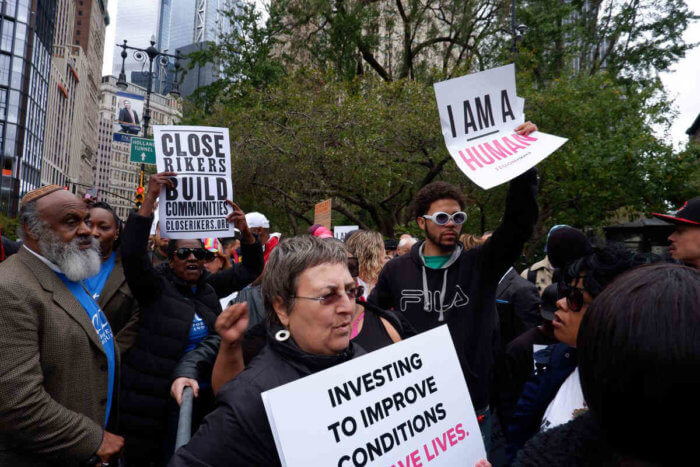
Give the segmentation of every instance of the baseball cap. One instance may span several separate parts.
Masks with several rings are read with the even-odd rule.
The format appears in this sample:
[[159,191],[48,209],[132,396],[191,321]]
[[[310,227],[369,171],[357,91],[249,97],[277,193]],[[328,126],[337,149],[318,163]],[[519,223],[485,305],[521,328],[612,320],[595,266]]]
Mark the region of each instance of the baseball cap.
[[660,219],[675,225],[700,226],[700,196],[688,200],[674,215],[669,215],[657,213],[653,213],[653,216]]
[[250,212],[245,215],[248,227],[253,228],[257,228],[259,227],[264,228],[269,228],[269,221],[266,216],[261,213],[257,212]]

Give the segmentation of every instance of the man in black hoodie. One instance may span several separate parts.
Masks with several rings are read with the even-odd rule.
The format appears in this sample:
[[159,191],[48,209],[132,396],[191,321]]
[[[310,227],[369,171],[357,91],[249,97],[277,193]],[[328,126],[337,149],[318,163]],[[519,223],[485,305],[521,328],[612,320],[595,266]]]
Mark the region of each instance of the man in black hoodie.
[[[451,334],[488,449],[490,424],[488,407],[494,357],[498,344],[498,316],[496,311],[495,294],[498,282],[520,255],[524,244],[530,237],[538,215],[536,196],[537,188],[537,170],[532,168],[510,182],[503,221],[484,245],[465,251],[459,240],[461,226],[467,218],[463,211],[467,202],[459,188],[444,182],[434,182],[425,186],[415,195],[414,206],[416,220],[426,239],[414,245],[410,253],[388,262],[379,276],[377,284],[369,297],[370,302],[384,309],[392,308],[421,332],[447,323]],[[529,121],[516,129],[519,134],[528,134],[538,128]]]

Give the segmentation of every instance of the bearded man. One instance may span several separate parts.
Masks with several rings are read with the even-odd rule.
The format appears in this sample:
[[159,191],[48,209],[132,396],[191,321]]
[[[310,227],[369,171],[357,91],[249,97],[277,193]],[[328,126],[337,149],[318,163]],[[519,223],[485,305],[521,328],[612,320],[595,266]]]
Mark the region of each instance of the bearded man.
[[108,322],[97,304],[83,286],[82,281],[100,271],[99,242],[90,234],[88,210],[83,201],[56,184],[31,191],[21,201],[19,215],[23,245],[19,252],[0,265],[0,418],[0,465],[24,466],[73,465],[94,465],[100,462],[108,462],[123,449],[123,439],[106,430],[115,417],[119,356]]

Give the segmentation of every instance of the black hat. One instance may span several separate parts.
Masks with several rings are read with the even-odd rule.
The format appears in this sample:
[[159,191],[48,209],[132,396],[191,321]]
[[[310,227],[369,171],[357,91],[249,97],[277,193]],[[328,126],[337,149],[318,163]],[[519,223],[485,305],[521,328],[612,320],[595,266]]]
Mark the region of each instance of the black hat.
[[670,215],[655,213],[653,213],[653,216],[670,223],[677,225],[696,226],[700,227],[700,196],[688,200],[674,215]]
[[557,309],[556,303],[558,299],[558,287],[556,283],[554,283],[545,288],[542,295],[541,300],[540,316],[547,321],[552,321],[555,313]]
[[592,246],[583,233],[579,230],[569,226],[562,226],[551,232],[548,239],[546,252],[550,262],[555,268],[563,268],[575,260],[593,252]]

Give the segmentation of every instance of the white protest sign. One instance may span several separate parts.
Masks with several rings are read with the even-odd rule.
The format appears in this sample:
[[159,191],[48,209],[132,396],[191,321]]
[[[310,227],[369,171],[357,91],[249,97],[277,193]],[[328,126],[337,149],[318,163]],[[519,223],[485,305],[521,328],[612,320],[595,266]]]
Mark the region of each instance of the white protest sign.
[[175,171],[178,175],[173,180],[174,188],[165,187],[159,198],[159,216],[161,233],[167,238],[176,239],[234,236],[234,226],[225,219],[232,210],[225,201],[232,198],[232,189],[229,136],[227,128],[179,126],[153,126],[157,167],[158,171]]
[[447,148],[460,169],[475,183],[484,189],[488,189],[510,180],[536,165],[568,140],[536,131],[527,136],[518,135],[513,131],[519,124],[524,123],[524,100],[516,95],[515,70],[512,64],[434,84],[441,124]]
[[349,226],[334,226],[334,237],[339,240],[344,241],[346,237],[349,233],[359,229],[359,226],[355,225]]
[[437,328],[318,373],[265,392],[262,396],[282,465],[290,467],[323,465],[345,467],[377,465],[399,467],[473,465],[486,456],[478,424],[459,362],[447,326]]

